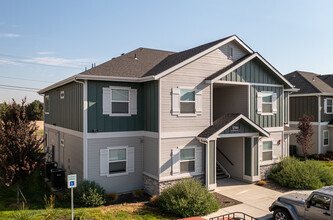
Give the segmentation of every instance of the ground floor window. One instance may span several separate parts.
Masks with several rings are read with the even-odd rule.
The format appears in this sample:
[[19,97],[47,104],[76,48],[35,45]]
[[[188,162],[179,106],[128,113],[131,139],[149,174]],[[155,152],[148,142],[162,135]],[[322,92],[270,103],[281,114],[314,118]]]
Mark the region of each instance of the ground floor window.
[[323,144],[324,146],[328,146],[329,144],[329,134],[328,130],[324,130],[323,133]]
[[118,149],[109,149],[109,174],[121,173],[125,173],[126,171],[126,148],[120,148]]
[[186,148],[180,150],[180,173],[184,173],[195,172],[195,148]]
[[273,152],[272,145],[272,141],[265,141],[263,142],[262,157],[263,161],[268,161],[273,159]]

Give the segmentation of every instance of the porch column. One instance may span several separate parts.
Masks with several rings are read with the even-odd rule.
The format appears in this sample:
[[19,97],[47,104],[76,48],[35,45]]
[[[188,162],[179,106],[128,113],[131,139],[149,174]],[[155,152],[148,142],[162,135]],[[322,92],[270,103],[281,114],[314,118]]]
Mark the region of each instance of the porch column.
[[210,190],[214,190],[216,187],[216,140],[209,140],[207,144],[206,145],[206,185],[209,191]]

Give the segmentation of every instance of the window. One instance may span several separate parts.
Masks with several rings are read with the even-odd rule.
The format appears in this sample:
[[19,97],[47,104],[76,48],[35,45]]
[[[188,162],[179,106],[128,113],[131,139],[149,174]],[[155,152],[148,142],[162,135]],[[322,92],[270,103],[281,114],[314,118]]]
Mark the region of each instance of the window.
[[324,130],[323,133],[323,146],[328,146],[329,144],[329,134],[328,130]]
[[326,99],[325,100],[326,104],[325,107],[325,113],[330,114],[332,114],[333,112],[333,99],[328,99],[330,98]]
[[269,92],[262,92],[262,113],[272,113],[273,111],[273,101],[272,99],[273,93]]
[[195,148],[187,148],[185,149],[181,149],[180,152],[180,173],[184,173],[195,172]]
[[48,94],[47,97],[46,95],[44,101],[45,99],[45,114],[49,114],[50,110],[50,102]]
[[108,155],[109,161],[109,174],[124,173],[126,173],[126,163],[127,165],[126,156],[126,148],[122,148],[118,149],[109,149],[109,157]]
[[262,160],[264,161],[268,161],[273,159],[273,152],[272,145],[272,141],[267,141],[263,142],[262,156]]
[[187,113],[194,114],[195,112],[195,90],[191,89],[181,89],[180,92],[180,113],[189,114]]
[[313,196],[310,201],[310,205],[314,207],[320,208],[326,210],[330,210],[330,208],[331,198],[326,196],[316,194],[314,195]]
[[65,98],[65,94],[64,91],[60,91],[60,99],[64,99]]
[[111,105],[112,113],[110,114],[122,114],[126,115],[129,114],[129,90],[125,89],[112,89]]

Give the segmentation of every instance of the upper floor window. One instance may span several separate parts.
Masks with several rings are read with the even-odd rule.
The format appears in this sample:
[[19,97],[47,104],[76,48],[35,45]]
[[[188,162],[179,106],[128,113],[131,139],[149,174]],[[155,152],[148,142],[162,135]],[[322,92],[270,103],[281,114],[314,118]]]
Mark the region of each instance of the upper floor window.
[[190,113],[194,114],[195,112],[195,90],[191,89],[181,89],[180,92],[180,113]]
[[45,114],[49,114],[50,110],[50,99],[48,94],[47,97],[46,95],[44,101],[45,99]]
[[262,153],[262,160],[264,161],[268,161],[273,159],[273,154],[272,141],[264,141],[262,145],[263,146]]
[[261,92],[257,92],[257,113],[263,115],[271,115],[277,113],[277,97],[276,93],[269,91],[263,91]]
[[130,106],[129,100],[129,90],[119,89],[111,89],[112,98],[111,101],[111,114],[128,114],[129,112],[129,104]]
[[323,133],[323,146],[328,146],[329,144],[329,131],[328,130],[324,130]]
[[103,88],[103,114],[111,116],[127,116],[136,115],[137,113],[137,91],[136,89],[132,89],[129,87],[115,87],[111,86],[113,87],[107,87]]
[[324,99],[324,112],[327,114],[333,114],[333,99],[331,98],[326,98],[328,99]]
[[186,173],[195,172],[195,148],[186,148],[180,150],[180,173]]
[[172,115],[183,116],[193,116],[200,115],[202,112],[202,91],[197,90],[193,88],[177,87],[179,88],[173,88],[172,91]]

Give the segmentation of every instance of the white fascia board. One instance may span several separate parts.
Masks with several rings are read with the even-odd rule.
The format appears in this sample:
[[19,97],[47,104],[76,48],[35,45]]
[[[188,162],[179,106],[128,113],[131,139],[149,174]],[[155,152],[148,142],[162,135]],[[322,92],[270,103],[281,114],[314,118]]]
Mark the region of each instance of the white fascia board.
[[38,91],[38,94],[43,94],[48,91],[55,88],[59,87],[75,80],[75,77],[78,75],[73,75],[75,76],[72,76],[63,80],[53,84],[45,88]]
[[285,92],[297,92],[301,89],[295,88],[291,88],[293,89],[284,89]]
[[251,49],[242,42],[238,37],[234,35],[217,44],[198,54],[166,70],[156,75],[154,78],[157,79],[161,78],[170,73],[182,67],[195,60],[200,58],[209,53],[234,40],[238,42],[242,47],[250,53],[253,53],[252,49]]
[[290,94],[290,97],[297,97],[312,96],[333,96],[333,93],[307,93],[305,94]]

